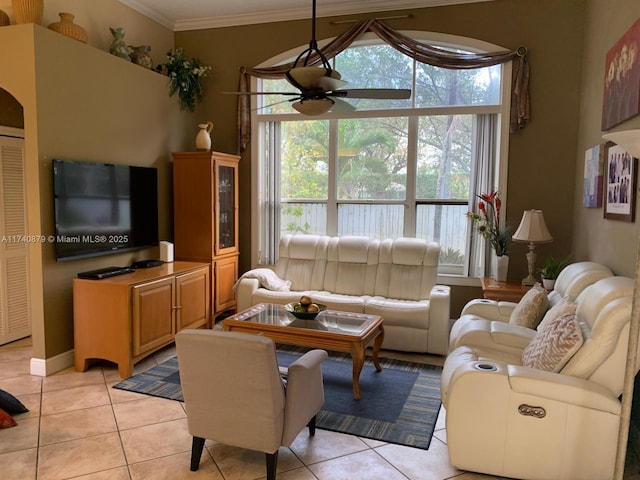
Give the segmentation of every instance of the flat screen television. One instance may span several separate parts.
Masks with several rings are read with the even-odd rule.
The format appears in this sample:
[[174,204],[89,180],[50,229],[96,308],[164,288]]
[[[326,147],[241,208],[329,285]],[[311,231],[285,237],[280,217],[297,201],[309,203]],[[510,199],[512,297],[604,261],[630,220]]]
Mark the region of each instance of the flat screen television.
[[158,184],[156,168],[80,161],[60,160],[55,159],[53,164],[54,217],[55,225],[55,254],[57,261],[62,261],[115,253],[158,245]]

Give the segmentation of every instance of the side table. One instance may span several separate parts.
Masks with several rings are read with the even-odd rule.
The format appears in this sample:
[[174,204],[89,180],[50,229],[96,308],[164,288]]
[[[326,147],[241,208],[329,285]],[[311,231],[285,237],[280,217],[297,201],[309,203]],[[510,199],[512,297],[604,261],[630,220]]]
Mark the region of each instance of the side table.
[[505,282],[500,282],[491,278],[483,277],[485,278],[481,278],[481,282],[484,298],[497,301],[519,302],[521,299],[532,286],[522,285],[520,280],[509,280]]

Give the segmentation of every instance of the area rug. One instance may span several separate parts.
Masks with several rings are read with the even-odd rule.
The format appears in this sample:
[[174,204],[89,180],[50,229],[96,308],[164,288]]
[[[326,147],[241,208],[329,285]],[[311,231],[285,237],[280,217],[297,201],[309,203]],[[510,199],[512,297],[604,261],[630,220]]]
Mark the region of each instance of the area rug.
[[[379,359],[383,370],[378,373],[369,358],[365,363],[360,378],[361,400],[354,400],[351,380],[352,374],[351,358],[347,355],[331,353],[329,359],[323,363],[323,375],[325,394],[325,405],[317,417],[317,428],[345,433],[376,440],[424,449],[428,450],[440,407],[440,394],[439,387],[441,367],[389,359]],[[183,401],[179,375],[177,358],[173,357],[165,362],[116,384],[115,388],[176,400]],[[278,350],[279,365],[288,366],[302,353],[302,349]]]

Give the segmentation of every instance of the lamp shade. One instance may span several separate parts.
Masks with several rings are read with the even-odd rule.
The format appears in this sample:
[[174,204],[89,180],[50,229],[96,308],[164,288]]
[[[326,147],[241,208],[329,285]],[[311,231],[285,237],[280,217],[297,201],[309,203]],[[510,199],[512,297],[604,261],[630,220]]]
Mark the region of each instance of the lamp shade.
[[523,216],[517,229],[512,238],[516,241],[532,243],[547,243],[553,241],[553,239],[547,227],[541,210],[527,210],[523,212]]

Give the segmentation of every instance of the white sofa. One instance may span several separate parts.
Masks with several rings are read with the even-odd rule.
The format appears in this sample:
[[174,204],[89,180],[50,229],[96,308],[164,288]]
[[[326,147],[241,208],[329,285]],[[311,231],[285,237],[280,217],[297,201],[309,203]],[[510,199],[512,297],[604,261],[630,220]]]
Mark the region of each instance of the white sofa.
[[[465,305],[458,320],[454,324],[450,332],[449,351],[453,351],[460,346],[477,346],[491,348],[498,348],[503,351],[512,351],[519,355],[535,334],[535,330],[509,323],[512,313],[518,304],[511,302],[501,302],[484,299],[475,299]],[[548,295],[549,308],[554,307],[564,300],[575,301],[587,287],[599,280],[613,276],[609,268],[599,263],[586,261],[573,263],[562,270],[556,281],[554,289]]]
[[[613,478],[618,431],[622,412],[620,398],[624,381],[634,284],[632,278],[607,276],[586,287],[575,299],[575,312],[546,317],[533,335],[527,333],[518,340],[518,326],[503,323],[505,334],[491,335],[478,331],[466,338],[476,344],[462,345],[463,336],[457,339],[457,346],[446,358],[441,379],[441,395],[446,414],[447,441],[451,464],[460,469],[519,479],[580,480],[607,480]],[[530,363],[531,346],[543,347],[546,358],[555,356],[556,361],[544,368]],[[562,324],[564,318],[573,323],[573,330],[552,330],[551,326]],[[572,338],[575,344],[562,343]],[[545,337],[544,332],[557,335]]]
[[450,321],[450,286],[436,285],[438,261],[440,248],[438,244],[414,238],[404,238],[377,240],[355,236],[335,237],[299,234],[282,237],[279,246],[279,257],[275,265],[268,266],[281,279],[286,281],[290,289],[268,289],[262,275],[257,275],[258,270],[249,271],[240,278],[236,285],[237,309],[241,311],[259,303],[285,304],[298,301],[301,295],[309,295],[314,302],[324,304],[331,309],[379,315],[384,319],[385,339],[382,347],[387,349],[443,355],[447,353]]

